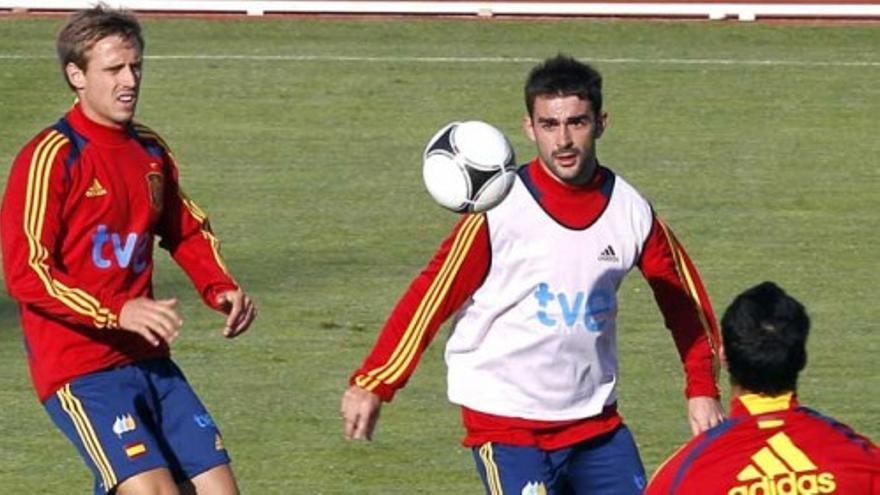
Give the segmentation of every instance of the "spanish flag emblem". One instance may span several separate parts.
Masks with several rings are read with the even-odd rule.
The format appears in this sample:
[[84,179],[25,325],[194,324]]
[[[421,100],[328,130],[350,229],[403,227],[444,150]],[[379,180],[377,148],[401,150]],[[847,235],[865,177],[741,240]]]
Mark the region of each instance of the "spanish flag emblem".
[[143,442],[138,442],[136,443],[128,444],[124,447],[126,455],[129,459],[133,459],[146,453],[147,449]]

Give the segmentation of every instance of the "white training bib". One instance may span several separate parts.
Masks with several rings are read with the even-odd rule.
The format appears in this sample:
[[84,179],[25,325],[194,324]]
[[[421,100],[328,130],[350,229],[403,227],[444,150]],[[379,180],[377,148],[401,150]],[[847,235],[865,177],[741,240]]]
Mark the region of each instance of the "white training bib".
[[585,229],[573,230],[560,225],[542,209],[519,177],[508,197],[498,206],[486,213],[491,246],[491,265],[485,282],[458,313],[444,354],[448,368],[448,394],[450,401],[477,411],[503,416],[539,420],[572,420],[598,415],[605,405],[615,403],[618,368],[616,333],[617,291],[624,276],[637,262],[654,220],[650,204],[624,180],[615,175],[609,204],[596,221]]

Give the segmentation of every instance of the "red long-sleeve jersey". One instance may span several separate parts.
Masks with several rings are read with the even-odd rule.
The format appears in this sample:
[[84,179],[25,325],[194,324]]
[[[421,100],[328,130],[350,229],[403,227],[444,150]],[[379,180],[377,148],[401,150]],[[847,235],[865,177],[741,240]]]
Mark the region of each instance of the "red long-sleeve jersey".
[[[371,352],[349,381],[378,394],[384,401],[390,401],[396,391],[403,387],[413,372],[421,355],[443,323],[461,307],[482,284],[490,268],[491,258],[488,227],[481,215],[469,215],[462,218],[425,268],[413,281],[390,315]],[[686,372],[686,396],[720,396],[716,384],[718,328],[710,302],[694,265],[667,225],[655,216],[651,233],[645,243],[639,266],[652,289],[667,326],[671,331]],[[501,441],[511,444],[535,444],[548,449],[567,446],[614,429],[622,421],[615,407],[610,405],[601,415],[577,421],[538,421],[496,416],[464,408],[462,412],[467,434],[464,443],[469,446],[482,444],[487,441]],[[569,228],[582,229],[592,224],[604,210],[610,197],[613,172],[601,166],[591,182],[583,187],[574,187],[557,182],[536,159],[520,170],[519,174],[543,208],[556,221]],[[370,371],[389,368],[394,365],[396,371],[389,379],[377,380]]]
[[5,281],[10,295],[18,302],[31,375],[37,394],[42,401],[69,380],[93,371],[145,359],[170,355],[166,345],[152,346],[138,334],[119,329],[119,312],[126,301],[139,297],[152,297],[153,244],[155,235],[191,279],[206,303],[216,309],[216,295],[238,287],[227,273],[205,215],[179,188],[177,166],[165,143],[151,130],[137,123],[120,130],[89,121],[77,103],[58,123],[42,131],[22,149],[11,169],[0,214]]
[[694,438],[679,450],[657,470],[646,491],[646,495],[701,495],[706,494],[729,495],[816,495],[821,494],[880,495],[880,449],[866,438],[854,433],[850,428],[799,404],[792,393],[772,397],[749,394],[732,400],[729,418],[718,426]]

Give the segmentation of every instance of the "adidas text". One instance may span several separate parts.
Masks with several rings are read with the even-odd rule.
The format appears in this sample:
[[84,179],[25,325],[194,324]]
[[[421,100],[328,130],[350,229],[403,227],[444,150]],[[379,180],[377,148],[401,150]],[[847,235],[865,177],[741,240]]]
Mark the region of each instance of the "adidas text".
[[773,479],[767,478],[745,485],[737,486],[728,491],[728,495],[813,495],[834,493],[837,488],[834,475],[828,472],[814,474],[804,474],[790,473]]

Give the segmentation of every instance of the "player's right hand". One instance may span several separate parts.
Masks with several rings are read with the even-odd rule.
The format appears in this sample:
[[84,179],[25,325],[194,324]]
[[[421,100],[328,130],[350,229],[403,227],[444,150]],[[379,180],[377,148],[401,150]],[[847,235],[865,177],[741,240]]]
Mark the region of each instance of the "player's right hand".
[[179,335],[180,329],[183,324],[183,320],[177,310],[177,299],[169,299],[155,300],[143,297],[128,300],[120,310],[119,327],[124,330],[134,332],[140,335],[154,346],[159,346],[162,341],[170,345]]
[[372,440],[372,434],[378,420],[381,407],[381,400],[379,396],[367,390],[356,385],[352,385],[343,394],[340,411],[344,424],[344,432],[347,440]]

